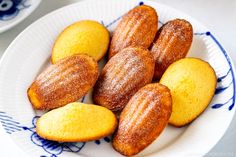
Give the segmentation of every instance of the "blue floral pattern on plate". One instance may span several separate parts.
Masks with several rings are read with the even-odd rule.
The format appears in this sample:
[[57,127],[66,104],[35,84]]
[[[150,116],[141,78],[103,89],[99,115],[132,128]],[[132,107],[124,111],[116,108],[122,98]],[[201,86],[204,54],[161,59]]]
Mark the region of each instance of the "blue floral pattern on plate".
[[[64,152],[72,152],[76,153],[80,152],[85,145],[87,143],[83,142],[60,142],[52,141],[44,139],[37,135],[36,130],[35,132],[36,126],[36,122],[39,117],[40,116],[37,116],[33,117],[32,122],[32,126],[25,126],[21,124],[17,121],[15,121],[12,117],[7,115],[6,112],[4,112],[0,111],[0,123],[1,121],[3,127],[6,132],[6,133],[11,134],[15,132],[22,131],[27,131],[31,132],[30,138],[31,142],[37,146],[42,148],[48,155],[51,155],[49,157],[56,157],[59,155]],[[108,143],[111,141],[109,137],[104,137],[103,140]],[[101,141],[101,139],[99,140],[94,140],[95,144],[100,145]],[[47,155],[42,155],[39,157],[48,157]],[[81,102],[83,102],[85,98],[85,96],[84,95]]]
[[10,20],[14,18],[18,15],[20,11],[24,9],[29,7],[31,5],[26,5],[27,0],[0,0],[0,21],[6,21]]

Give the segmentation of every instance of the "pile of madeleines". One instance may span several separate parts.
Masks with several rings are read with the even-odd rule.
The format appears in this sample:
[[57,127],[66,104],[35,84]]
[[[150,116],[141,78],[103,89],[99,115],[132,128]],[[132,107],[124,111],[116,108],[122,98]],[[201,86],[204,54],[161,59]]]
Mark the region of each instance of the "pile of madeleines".
[[[42,72],[31,85],[27,91],[30,102],[35,109],[42,110],[51,110],[38,119],[36,127],[37,134],[41,137],[50,140],[62,142],[82,142],[94,140],[113,134],[112,144],[114,149],[120,153],[127,156],[135,155],[141,151],[154,141],[161,133],[168,123],[174,126],[179,127],[187,125],[195,119],[203,112],[210,102],[213,97],[216,86],[216,76],[212,67],[206,62],[197,58],[185,58],[191,45],[193,36],[193,30],[191,25],[188,21],[181,19],[175,19],[165,23],[158,31],[158,16],[156,10],[151,7],[146,5],[142,5],[134,8],[124,15],[113,33],[110,42],[110,33],[105,27],[96,21],[86,20],[77,22],[67,27],[57,38],[52,49],[52,54],[51,59],[52,65]],[[93,87],[93,100],[94,104],[87,104],[76,102],[85,95]],[[98,61],[102,59],[108,50],[108,61],[99,74]]]

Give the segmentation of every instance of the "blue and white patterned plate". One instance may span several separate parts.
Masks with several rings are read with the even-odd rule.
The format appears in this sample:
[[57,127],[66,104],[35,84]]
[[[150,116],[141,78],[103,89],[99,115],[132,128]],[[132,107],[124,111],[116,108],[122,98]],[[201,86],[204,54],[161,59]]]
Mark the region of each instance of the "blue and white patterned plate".
[[41,1],[42,0],[0,0],[0,33],[5,31],[11,28],[16,25],[23,20],[33,12],[37,7]]
[[[166,128],[159,138],[140,154],[137,156],[202,156],[208,152],[219,140],[223,136],[231,121],[235,111],[235,92],[236,88],[235,79],[235,71],[230,58],[227,53],[213,33],[201,24],[192,18],[170,7],[149,1],[128,0],[105,0],[101,1],[91,0],[86,0],[57,10],[38,20],[20,34],[11,44],[6,51],[0,63],[0,120],[5,131],[24,152],[30,156],[46,157],[81,156],[94,156],[99,157],[122,156],[113,150],[110,142],[112,138],[108,137],[99,140],[83,143],[61,143],[45,140],[39,137],[35,132],[35,123],[37,119],[42,113],[33,109],[27,97],[26,90],[38,74],[50,64],[51,49],[56,38],[63,29],[70,24],[79,20],[86,19],[91,19],[99,21],[104,25],[112,32],[120,19],[127,11],[136,6],[144,4],[150,5],[156,9],[159,15],[159,26],[171,19],[176,18],[184,18],[188,20],[193,24],[194,32],[194,37],[192,46],[188,55],[198,57],[210,63],[215,70],[218,78],[218,83],[214,98],[206,110],[201,116],[188,126],[181,128],[177,128],[170,126]],[[91,92],[79,101],[91,102]]]

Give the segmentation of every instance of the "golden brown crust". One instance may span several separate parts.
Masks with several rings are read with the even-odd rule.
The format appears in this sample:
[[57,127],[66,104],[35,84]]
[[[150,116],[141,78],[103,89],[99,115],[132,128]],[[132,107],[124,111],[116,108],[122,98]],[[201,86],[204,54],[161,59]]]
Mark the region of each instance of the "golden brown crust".
[[43,72],[39,75],[29,88],[27,92],[30,101],[35,109],[40,109],[42,110],[51,109],[63,106],[71,102],[73,102],[79,99],[84,95],[92,88],[96,81],[98,77],[98,67],[97,63],[93,58],[86,55],[75,55],[61,60],[55,64],[50,66]]
[[129,156],[137,154],[145,148],[155,140],[160,134],[168,123],[169,118],[171,114],[172,108],[172,101],[170,91],[166,86],[156,83],[154,84],[149,84],[139,90],[130,100],[122,112],[120,116],[118,131],[114,134],[113,145],[114,149],[124,155]]
[[163,25],[158,32],[156,37],[156,41],[154,43],[151,48],[151,52],[154,56],[155,62],[155,68],[154,79],[160,79],[162,75],[169,65],[174,62],[186,56],[189,49],[191,45],[193,36],[193,30],[191,25],[188,21],[181,19],[176,19],[171,21],[170,21]]
[[124,16],[113,33],[110,47],[109,52],[109,58],[110,58],[116,54],[124,48],[131,46],[135,47],[137,46],[145,48],[147,48],[150,46],[154,39],[157,31],[158,17],[156,12],[154,8],[153,8],[149,6],[144,5],[136,7],[135,8],[131,10],[125,15]]
[[131,48],[126,48],[110,59],[103,69],[95,86],[93,94],[93,100],[96,102],[94,103],[106,107],[111,110],[115,111],[122,110],[132,96],[136,92],[142,87],[151,82],[153,76],[154,70],[154,61],[151,53],[147,50],[140,48],[133,48],[129,47]]

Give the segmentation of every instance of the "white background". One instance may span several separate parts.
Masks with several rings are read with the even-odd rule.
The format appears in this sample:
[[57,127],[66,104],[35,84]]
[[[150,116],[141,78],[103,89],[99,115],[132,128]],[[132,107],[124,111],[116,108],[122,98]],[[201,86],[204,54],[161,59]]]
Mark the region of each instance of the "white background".
[[[184,12],[188,14],[201,22],[211,30],[217,37],[224,46],[227,51],[230,55],[233,60],[234,64],[236,64],[236,0],[155,0],[155,1],[166,4]],[[12,29],[4,33],[0,34],[0,55],[1,57],[7,47],[18,34],[33,22],[44,15],[56,9],[66,5],[70,3],[76,2],[76,0],[42,0],[42,2],[38,8],[31,15],[18,25]],[[209,157],[236,157],[236,115],[227,131],[223,137],[219,142],[206,156]],[[3,157],[8,156],[6,157],[24,156],[22,151],[6,136],[0,125],[0,156]]]

